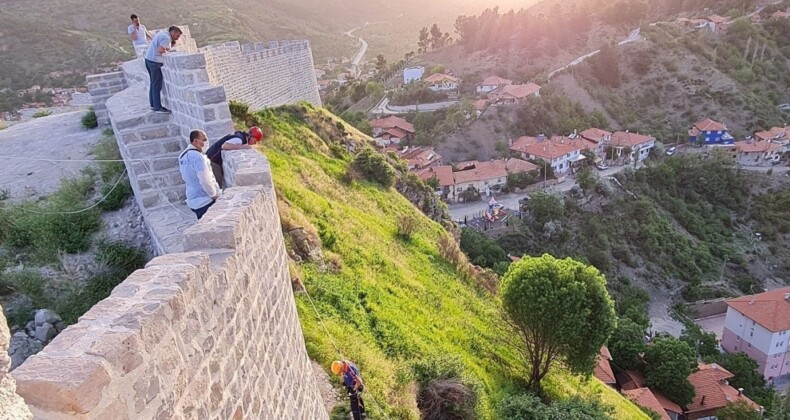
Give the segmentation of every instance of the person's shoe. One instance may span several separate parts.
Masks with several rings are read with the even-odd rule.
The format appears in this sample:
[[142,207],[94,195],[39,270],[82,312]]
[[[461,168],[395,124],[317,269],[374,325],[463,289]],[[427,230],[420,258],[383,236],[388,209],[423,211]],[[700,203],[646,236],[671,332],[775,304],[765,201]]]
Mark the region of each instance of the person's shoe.
[[173,112],[164,107],[154,111],[158,113],[162,113],[169,114]]

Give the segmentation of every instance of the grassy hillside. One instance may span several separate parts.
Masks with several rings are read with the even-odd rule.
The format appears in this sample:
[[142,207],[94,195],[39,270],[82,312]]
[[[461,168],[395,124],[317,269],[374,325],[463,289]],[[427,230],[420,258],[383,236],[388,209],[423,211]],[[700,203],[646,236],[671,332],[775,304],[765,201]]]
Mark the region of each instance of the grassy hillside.
[[[293,277],[299,277],[309,292],[324,323],[319,321],[306,294],[297,293],[297,304],[310,356],[326,369],[331,361],[341,356],[358,362],[375,402],[367,402],[373,418],[385,418],[376,406],[380,405],[389,418],[418,418],[414,386],[408,374],[410,363],[436,355],[455,355],[459,357],[468,376],[479,385],[479,418],[494,418],[493,409],[498,400],[516,388],[510,374],[515,358],[498,342],[499,322],[495,297],[473,282],[454,264],[442,256],[457,248],[443,228],[427,218],[392,188],[386,189],[365,181],[347,181],[346,173],[353,156],[347,150],[369,140],[325,111],[302,107],[265,111],[258,117],[275,132],[263,148],[272,166],[283,226],[290,247],[295,246],[288,232],[300,227],[322,247],[325,262],[302,262],[294,266]],[[549,397],[563,399],[577,395],[590,399],[599,394],[602,401],[615,407],[617,419],[646,418],[639,409],[593,378],[586,383],[557,369],[546,381],[545,387]],[[415,219],[416,227],[409,240],[399,236],[399,218]]]

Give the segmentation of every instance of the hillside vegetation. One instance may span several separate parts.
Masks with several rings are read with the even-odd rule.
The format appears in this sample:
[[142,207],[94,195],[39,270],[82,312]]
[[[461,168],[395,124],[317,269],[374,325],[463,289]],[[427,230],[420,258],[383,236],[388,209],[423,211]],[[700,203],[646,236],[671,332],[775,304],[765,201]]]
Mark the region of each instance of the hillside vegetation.
[[[372,418],[402,418],[418,418],[415,381],[420,382],[419,372],[437,360],[454,359],[464,378],[478,393],[477,417],[492,420],[500,400],[519,389],[512,373],[516,356],[502,344],[497,299],[481,284],[445,229],[422,214],[396,190],[365,180],[351,167],[360,168],[357,155],[369,139],[325,111],[303,106],[263,111],[255,117],[274,131],[270,141],[263,146],[272,168],[282,223],[291,256],[305,246],[304,241],[294,241],[294,232],[305,232],[314,248],[320,248],[321,257],[297,258],[302,261],[292,266],[298,309],[310,357],[327,369],[331,361],[342,356],[358,363],[369,390],[367,406]],[[576,396],[614,406],[614,418],[629,419],[647,418],[638,408],[593,378],[588,383],[555,368],[543,383],[548,398],[562,400]],[[394,161],[396,177],[403,178],[403,169]],[[309,294],[299,292],[303,284]]]

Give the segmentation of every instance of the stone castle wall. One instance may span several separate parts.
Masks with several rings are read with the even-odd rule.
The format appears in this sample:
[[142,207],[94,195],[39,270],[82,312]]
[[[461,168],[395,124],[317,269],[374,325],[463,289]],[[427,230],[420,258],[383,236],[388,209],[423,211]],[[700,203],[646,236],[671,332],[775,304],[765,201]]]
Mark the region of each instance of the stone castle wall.
[[[205,129],[211,142],[232,131],[227,90],[235,88],[228,79],[219,86],[213,66],[215,56],[190,50],[188,46],[165,58],[163,101],[173,114],[153,113],[148,106],[148,78],[141,58],[123,64],[120,72],[92,77],[95,101],[104,105],[137,200],[159,256],[134,273],[73,325],[62,332],[40,353],[30,358],[12,373],[17,382],[17,390],[38,419],[205,419],[322,419],[328,417],[310,366],[291,288],[286,254],[268,162],[257,150],[223,151],[226,188],[218,200],[199,222],[184,203],[185,190],[176,158],[187,145],[187,134],[194,129]],[[114,94],[102,91],[101,82],[124,87]],[[270,48],[250,48],[250,54],[274,54]],[[11,388],[0,381],[0,403],[4,391]],[[311,99],[294,95],[289,103]],[[310,57],[308,71],[315,84]],[[287,85],[297,79],[280,81]]]
[[44,419],[209,419],[320,419],[328,417],[311,371],[293,298],[275,194],[265,157],[252,149],[225,153],[226,180],[234,183],[200,221],[183,231],[183,252],[157,257],[114,289],[111,296],[98,304],[53,340],[42,352],[30,358],[13,372],[19,391],[37,418]]
[[11,338],[6,319],[0,306],[0,420],[24,420],[33,418],[23,399],[16,394],[16,384],[14,379],[8,374],[11,364],[11,360],[8,353],[8,348]]

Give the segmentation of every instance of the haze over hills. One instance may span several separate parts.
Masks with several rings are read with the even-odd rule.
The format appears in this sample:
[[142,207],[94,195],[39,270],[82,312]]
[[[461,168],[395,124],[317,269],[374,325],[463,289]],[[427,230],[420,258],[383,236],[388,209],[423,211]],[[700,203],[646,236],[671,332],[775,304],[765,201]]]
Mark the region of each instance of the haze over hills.
[[[295,1],[267,0],[262,2],[245,0],[227,0],[220,4],[203,0],[158,2],[144,0],[133,4],[117,1],[42,0],[33,4],[20,0],[5,1],[0,15],[0,49],[4,55],[0,68],[0,88],[22,89],[34,84],[50,84],[46,75],[53,71],[68,72],[90,72],[104,64],[129,58],[132,54],[126,33],[130,13],[141,15],[141,21],[150,29],[162,28],[172,24],[188,24],[199,45],[235,40],[250,41],[305,38],[311,41],[316,62],[331,57],[352,56],[356,40],[344,35],[345,31],[369,22],[386,21],[388,29],[383,34],[397,39],[411,33],[415,45],[419,28],[437,21],[446,21],[446,31],[452,32],[451,23],[458,14],[478,12],[491,4],[473,0],[458,3],[448,0],[427,3],[414,0],[386,1],[336,0],[332,1],[304,0]],[[507,0],[501,3],[512,7],[525,7],[535,2]],[[67,84],[76,84],[81,77],[72,78]]]

